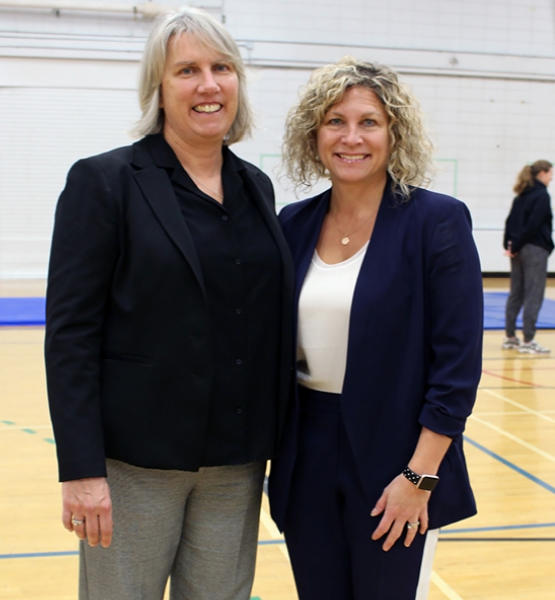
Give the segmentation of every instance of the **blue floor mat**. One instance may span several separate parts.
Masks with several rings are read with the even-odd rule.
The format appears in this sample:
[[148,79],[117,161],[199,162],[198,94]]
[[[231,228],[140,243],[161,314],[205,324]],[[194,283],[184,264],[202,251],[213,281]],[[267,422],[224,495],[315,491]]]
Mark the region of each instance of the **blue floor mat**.
[[0,298],[0,326],[44,325],[45,321],[45,298],[41,297],[24,297],[22,298]]
[[[484,292],[484,329],[504,329],[505,319],[505,306],[508,294],[507,292]],[[536,325],[537,329],[555,329],[555,300],[545,299],[540,311]],[[522,328],[521,312],[517,320],[517,328]]]
[[[41,297],[28,297],[26,298],[0,298],[0,326],[44,325],[45,317],[45,299]],[[484,329],[504,329],[504,315],[506,299],[508,294],[504,292],[484,292]],[[545,299],[540,312],[536,328],[543,329],[555,329],[555,300]],[[522,325],[520,316],[516,324],[520,329]]]

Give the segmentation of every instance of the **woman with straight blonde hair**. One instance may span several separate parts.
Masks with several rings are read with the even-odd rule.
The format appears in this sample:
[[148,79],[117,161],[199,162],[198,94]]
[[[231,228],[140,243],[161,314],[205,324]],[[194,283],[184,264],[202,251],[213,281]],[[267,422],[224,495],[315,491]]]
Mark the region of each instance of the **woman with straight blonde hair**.
[[80,541],[79,600],[161,600],[169,579],[171,600],[248,600],[253,582],[260,506],[266,460],[274,456],[289,399],[293,272],[289,252],[275,213],[273,186],[266,175],[228,149],[250,131],[251,119],[245,89],[245,74],[238,47],[224,28],[209,15],[193,9],[184,9],[161,18],[153,28],[143,56],[139,94],[142,113],[136,132],[143,137],[133,144],[78,161],[71,169],[57,205],[48,279],[45,351],[49,401],[56,442],[63,503],[62,522]]
[[[506,337],[502,345],[502,349],[516,349],[519,353],[534,354],[547,354],[551,351],[534,340],[537,319],[544,297],[548,258],[554,247],[552,237],[552,214],[549,195],[547,188],[553,177],[553,164],[546,160],[538,160],[530,165],[524,166],[519,173],[513,189],[516,194],[509,215],[506,220],[503,244],[511,262],[510,292],[507,300],[505,314],[505,331]],[[523,338],[522,342],[516,335],[516,319],[522,308]]]

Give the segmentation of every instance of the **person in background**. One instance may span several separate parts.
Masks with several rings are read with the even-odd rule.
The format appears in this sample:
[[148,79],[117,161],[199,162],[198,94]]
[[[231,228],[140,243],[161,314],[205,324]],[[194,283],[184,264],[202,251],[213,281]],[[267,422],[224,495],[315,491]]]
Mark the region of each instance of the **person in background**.
[[219,23],[200,11],[185,9],[162,18],[151,32],[143,57],[139,89],[142,116],[136,129],[143,138],[134,144],[78,161],[71,169],[57,205],[49,268],[45,352],[49,400],[62,483],[63,525],[80,539],[80,600],[161,600],[169,577],[171,600],[249,600],[254,571],[260,503],[266,460],[274,455],[291,388],[293,264],[275,213],[272,183],[259,169],[235,156],[228,147],[243,138],[251,129],[251,115],[246,95],[244,67],[236,44]]
[[[509,214],[506,220],[503,245],[511,261],[510,290],[506,305],[505,316],[505,331],[506,337],[502,345],[502,349],[517,349],[520,353],[535,354],[545,354],[551,351],[535,341],[536,325],[538,315],[542,305],[545,291],[548,258],[554,247],[552,236],[552,212],[547,187],[553,178],[553,164],[546,160],[538,160],[531,165],[527,165],[520,171],[513,189],[516,194]],[[523,342],[516,335],[516,319],[522,308]]]
[[286,206],[279,215],[296,266],[298,398],[289,416],[283,443],[270,475],[270,498],[273,517],[284,532],[300,600],[409,600],[426,598],[438,528],[474,514],[476,509],[463,454],[463,430],[475,400],[480,375],[483,318],[481,272],[467,207],[454,198],[416,187],[424,180],[430,161],[430,144],[423,129],[417,102],[388,67],[349,58],[316,70],[287,120],[283,153],[291,179],[307,186],[318,177],[329,176],[331,187],[317,196]]

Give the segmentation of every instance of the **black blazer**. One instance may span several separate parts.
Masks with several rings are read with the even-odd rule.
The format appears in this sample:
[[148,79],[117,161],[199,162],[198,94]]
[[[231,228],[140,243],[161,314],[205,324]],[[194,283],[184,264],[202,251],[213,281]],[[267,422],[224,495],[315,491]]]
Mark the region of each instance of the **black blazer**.
[[[57,447],[60,481],[106,475],[106,456],[143,467],[194,470],[201,466],[204,434],[209,416],[213,370],[211,328],[199,260],[168,176],[147,137],[132,145],[78,161],[71,169],[57,206],[48,277],[45,352],[49,402]],[[291,387],[293,269],[290,255],[275,214],[273,189],[269,177],[244,160],[241,173],[250,198],[255,202],[281,254],[283,287],[280,318],[281,322],[280,387],[278,394],[276,444],[282,425]]]

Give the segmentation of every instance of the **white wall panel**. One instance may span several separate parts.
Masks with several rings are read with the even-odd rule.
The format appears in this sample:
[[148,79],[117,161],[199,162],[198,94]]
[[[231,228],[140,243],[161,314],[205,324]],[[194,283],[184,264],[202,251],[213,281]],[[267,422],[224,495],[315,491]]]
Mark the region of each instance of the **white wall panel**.
[[73,162],[79,158],[97,153],[128,143],[130,139],[126,132],[138,116],[134,92],[123,90],[78,89],[68,88],[0,88],[0,115],[10,116],[2,122],[3,141],[0,148],[0,276],[4,278],[27,277],[40,278],[45,276],[49,249],[54,209],[57,198],[64,185],[66,173]]
[[554,35],[553,0],[428,0],[389,0],[385,2],[373,2],[366,0],[323,0],[317,1],[281,0],[268,1],[250,0],[227,0],[227,25],[237,38],[265,40],[305,41],[381,47],[424,48],[444,51],[449,50],[552,56],[555,45]]
[[[512,188],[517,172],[526,163],[540,158],[555,159],[555,34],[555,6],[551,0],[440,0],[371,2],[367,0],[203,0],[195,3],[208,6],[213,14],[224,17],[248,64],[249,85],[257,126],[253,139],[234,146],[235,152],[265,169],[275,182],[279,206],[296,199],[295,193],[281,172],[281,141],[285,115],[314,67],[348,54],[389,64],[397,69],[419,97],[434,140],[437,171],[431,188],[460,197],[471,209],[483,268],[487,271],[505,271],[509,268],[500,246],[503,224],[512,199]],[[54,206],[68,169],[75,159],[130,142],[127,132],[138,115],[135,91],[138,62],[151,21],[133,13],[112,15],[97,11],[54,11],[46,0],[44,10],[9,9],[0,1],[0,121],[4,138],[0,148],[0,278],[45,276]],[[180,5],[181,0],[169,0],[156,5]],[[323,189],[324,181],[302,196]],[[551,257],[550,270],[555,272],[555,257]]]

